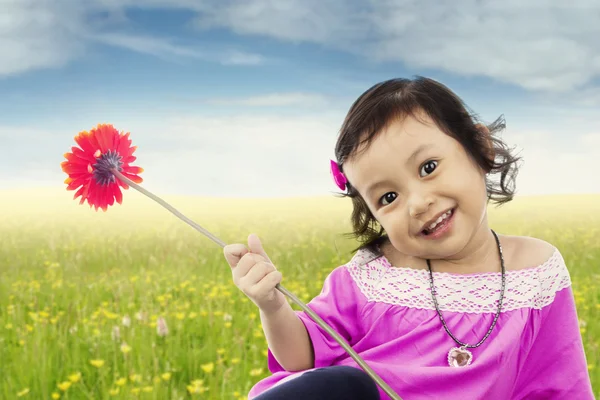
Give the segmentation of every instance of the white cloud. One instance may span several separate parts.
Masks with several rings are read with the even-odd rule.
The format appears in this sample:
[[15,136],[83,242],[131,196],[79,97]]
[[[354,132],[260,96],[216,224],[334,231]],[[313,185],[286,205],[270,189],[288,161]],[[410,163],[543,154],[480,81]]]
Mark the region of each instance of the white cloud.
[[330,102],[326,96],[319,94],[295,92],[287,93],[274,93],[256,96],[233,98],[217,98],[205,100],[205,103],[213,105],[238,106],[262,107],[269,106],[289,106],[312,107],[318,107],[326,105]]
[[227,52],[220,57],[221,63],[225,65],[260,65],[265,63],[265,57],[259,54],[240,51],[235,50]]
[[596,150],[591,150],[580,152],[574,152],[554,150],[538,147],[532,147],[523,151],[524,157],[524,162],[519,173],[517,180],[518,195],[553,194],[588,193],[600,193],[600,180],[596,177],[597,161],[600,157],[600,152]]
[[[175,118],[167,121],[168,128],[157,125],[152,132],[147,132],[146,142],[152,140],[156,149],[171,148],[167,151],[159,150],[144,154],[145,174],[166,191],[182,191],[187,181],[188,192],[221,196],[277,196],[327,194],[329,190],[335,190],[330,184],[328,160],[331,156],[340,119],[339,116],[318,114],[307,117],[286,117],[278,115],[234,115],[219,117],[195,116]],[[165,130],[171,133],[167,138],[164,134]]]
[[18,0],[3,0],[0,15],[0,51],[2,55],[0,65],[0,76],[4,76],[42,68],[52,68],[61,67],[79,55],[83,49],[83,45],[75,33],[78,29],[77,23],[81,18],[81,10],[76,5],[70,8],[62,9],[55,7],[54,3],[48,1]]
[[120,34],[113,34],[109,33],[94,36],[93,39],[102,43],[128,49],[136,52],[154,55],[160,57],[168,57],[176,56],[198,58],[204,58],[205,56],[202,52],[182,46],[178,46],[169,42],[168,40],[161,38],[145,36],[139,36]]
[[174,44],[172,40],[158,37],[133,35],[129,34],[104,33],[90,36],[91,39],[104,44],[125,48],[139,53],[148,54],[164,59],[172,61],[174,57],[192,58],[218,62],[224,65],[259,65],[265,63],[265,58],[259,54],[249,53],[234,50],[214,53],[209,51]]
[[565,133],[558,128],[558,132],[551,129],[524,130],[516,126],[516,130],[512,130],[502,137],[511,146],[515,145],[523,161],[517,177],[517,195],[524,195],[584,193],[600,193],[600,181],[597,177],[597,161],[600,157],[600,134],[596,133],[584,134],[569,132],[569,144],[565,145]]
[[0,76],[10,76],[33,70],[61,67],[83,55],[91,43],[97,42],[155,56],[172,61],[181,58],[195,58],[227,65],[260,65],[267,61],[262,55],[233,48],[227,48],[216,50],[194,48],[176,44],[174,40],[162,37],[125,33],[122,28],[127,27],[129,22],[125,13],[125,7],[178,8],[201,10],[202,8],[189,1],[168,2],[164,1],[132,1],[92,0],[84,2],[76,2],[68,0],[2,0],[2,11],[0,15],[0,50],[2,57],[0,64]]
[[[286,116],[274,114],[235,114],[215,116],[200,115],[162,116],[113,121],[116,128],[130,130],[132,139],[138,147],[136,165],[142,166],[145,187],[159,195],[168,194],[190,194],[232,197],[275,197],[327,195],[338,191],[331,179],[328,161],[332,158],[338,131],[344,117],[343,113],[317,112],[300,116]],[[583,135],[573,135],[573,144],[567,147],[561,142],[565,136],[552,130],[525,131],[519,126],[514,126],[502,136],[510,146],[516,145],[524,161],[517,179],[517,195],[600,192],[600,182],[597,178],[596,163],[600,156],[600,135],[594,132]],[[46,186],[62,187],[66,175],[59,169],[63,154],[74,144],[73,135],[45,130],[0,127],[0,137],[7,152],[0,160],[0,188]],[[38,147],[31,147],[33,141]]]
[[590,0],[566,5],[562,0],[544,1],[475,1],[461,2],[461,8],[452,2],[423,3],[392,0],[383,2],[372,1],[362,6],[340,0],[294,2],[288,1],[250,0],[252,1],[219,3],[198,16],[198,24],[201,28],[224,27],[241,34],[261,35],[294,42],[312,42],[352,52],[378,61],[400,61],[417,68],[437,69],[467,76],[486,76],[530,89],[558,91],[581,87],[600,73],[600,42],[596,38],[600,36],[600,3]]
[[253,0],[240,2],[212,2],[199,14],[196,23],[199,28],[206,29],[226,27],[239,34],[255,34],[269,36],[294,42],[312,42],[330,44],[337,39],[349,44],[353,40],[364,40],[364,36],[370,27],[363,23],[370,21],[360,14],[355,2],[340,0],[306,0],[302,1],[282,0],[278,1],[260,0]]
[[[359,55],[371,61],[402,62],[414,68],[447,71],[458,75],[488,77],[533,90],[562,91],[582,88],[600,74],[600,4],[594,0],[583,0],[566,4],[561,0],[464,1],[459,8],[452,2],[421,3],[402,0],[372,1],[319,0],[293,1],[250,0],[237,2],[178,0],[94,0],[78,3],[66,0],[3,0],[0,21],[0,47],[3,57],[0,67],[0,76],[38,68],[58,67],[79,56],[85,47],[83,39],[88,32],[102,39],[103,27],[110,27],[110,35],[104,34],[104,42],[162,57],[196,57],[215,61],[225,65],[258,65],[265,62],[264,56],[239,49],[227,49],[219,52],[188,48],[165,39],[124,34],[120,28],[127,25],[126,9],[132,7],[143,9],[182,9],[197,13],[196,26],[202,29],[224,28],[241,35],[259,35],[293,43],[310,42]],[[592,90],[586,98],[595,105],[598,97]]]

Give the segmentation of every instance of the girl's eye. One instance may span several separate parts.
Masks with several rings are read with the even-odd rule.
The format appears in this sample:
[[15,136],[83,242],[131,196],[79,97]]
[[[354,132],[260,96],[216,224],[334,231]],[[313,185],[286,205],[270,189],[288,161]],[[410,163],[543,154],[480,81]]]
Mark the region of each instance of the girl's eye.
[[423,165],[420,170],[420,176],[423,177],[424,175],[428,175],[432,173],[435,169],[437,166],[437,161],[429,161],[424,164]]
[[397,194],[393,192],[389,192],[387,193],[381,197],[380,202],[380,204],[384,205],[388,205],[385,202],[389,203],[388,204],[393,202],[396,199],[397,195]]

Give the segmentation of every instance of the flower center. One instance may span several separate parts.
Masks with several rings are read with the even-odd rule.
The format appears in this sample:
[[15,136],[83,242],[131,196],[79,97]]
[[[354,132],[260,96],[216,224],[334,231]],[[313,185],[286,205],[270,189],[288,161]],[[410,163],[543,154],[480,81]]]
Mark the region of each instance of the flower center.
[[97,162],[93,166],[94,169],[93,172],[94,177],[97,183],[102,186],[117,182],[116,181],[116,177],[112,174],[111,169],[116,169],[121,173],[123,163],[122,158],[117,152],[112,150],[108,150],[107,152],[97,157]]

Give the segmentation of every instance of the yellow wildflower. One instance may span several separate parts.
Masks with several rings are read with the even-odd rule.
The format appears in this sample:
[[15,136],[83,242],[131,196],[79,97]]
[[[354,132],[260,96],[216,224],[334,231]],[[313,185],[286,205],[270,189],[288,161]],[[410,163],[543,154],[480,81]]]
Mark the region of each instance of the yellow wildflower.
[[124,342],[120,347],[121,351],[125,354],[126,354],[131,351],[132,348],[126,343]]
[[71,382],[75,383],[79,381],[81,377],[81,373],[79,372],[72,374],[68,376],[68,378]]
[[214,369],[214,364],[212,363],[209,363],[201,365],[201,369],[206,373],[211,373]]
[[104,360],[101,360],[97,359],[95,360],[90,360],[90,364],[95,367],[99,368],[103,366],[104,364]]

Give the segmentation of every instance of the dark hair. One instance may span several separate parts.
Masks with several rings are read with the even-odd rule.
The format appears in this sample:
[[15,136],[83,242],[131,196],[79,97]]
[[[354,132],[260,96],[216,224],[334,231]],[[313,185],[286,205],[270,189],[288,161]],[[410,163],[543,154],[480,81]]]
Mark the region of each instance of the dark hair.
[[[440,82],[424,77],[418,76],[413,79],[392,79],[374,85],[360,96],[351,107],[343,123],[335,148],[335,154],[340,170],[343,171],[343,162],[357,153],[359,148],[363,143],[365,150],[374,138],[393,121],[409,116],[419,118],[419,112],[424,112],[435,122],[438,128],[459,142],[476,163],[487,173],[486,184],[488,199],[500,206],[512,200],[515,192],[515,180],[518,170],[517,162],[521,159],[513,155],[505,143],[493,135],[505,128],[505,122],[502,115],[490,125],[481,124],[476,114],[471,111],[458,96]],[[347,192],[340,195],[352,199],[353,209],[351,217],[353,232],[347,234],[362,243],[356,250],[366,248],[374,250],[375,246],[387,240],[387,236],[370,211],[366,203],[355,188],[348,181]],[[500,174],[499,182],[493,181],[489,175]],[[478,125],[486,126],[489,131],[487,135]],[[490,157],[493,150],[494,157]]]

